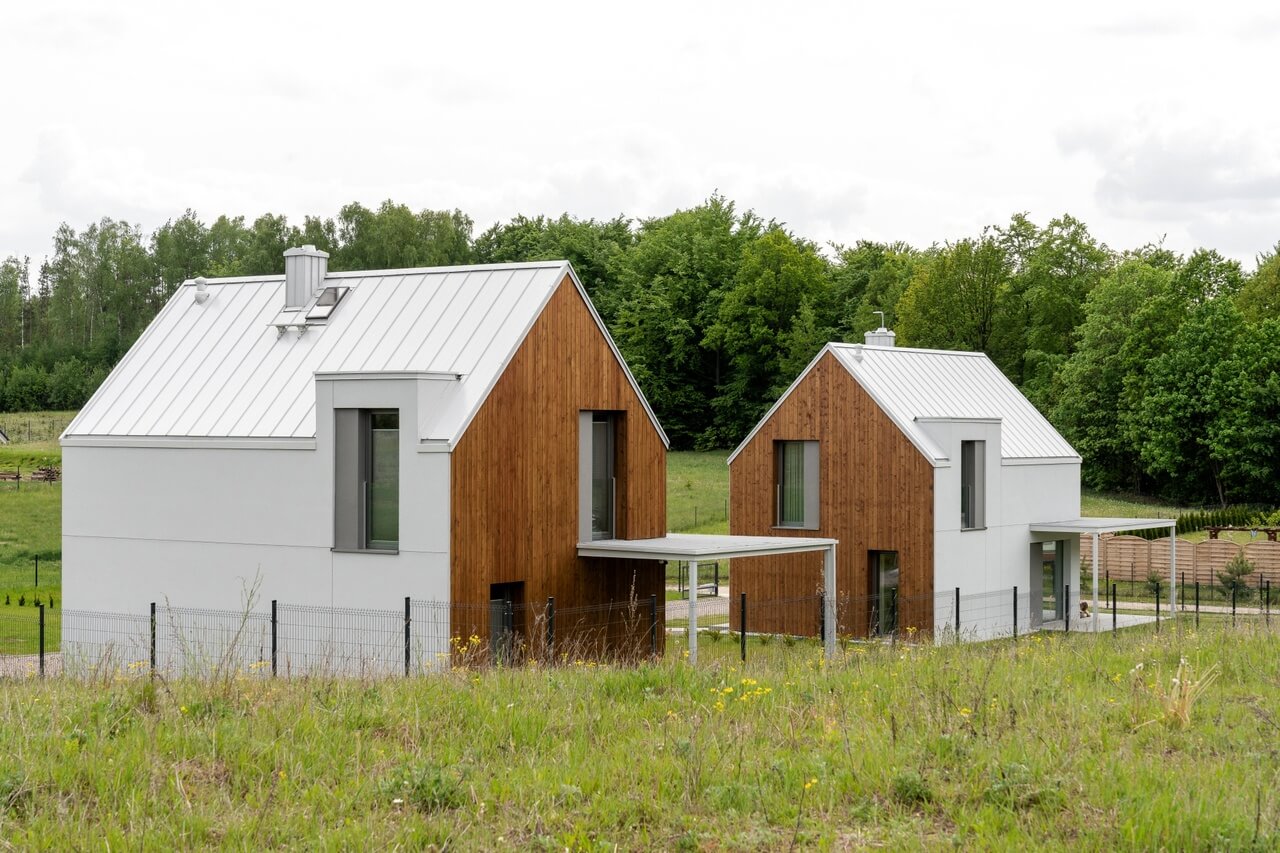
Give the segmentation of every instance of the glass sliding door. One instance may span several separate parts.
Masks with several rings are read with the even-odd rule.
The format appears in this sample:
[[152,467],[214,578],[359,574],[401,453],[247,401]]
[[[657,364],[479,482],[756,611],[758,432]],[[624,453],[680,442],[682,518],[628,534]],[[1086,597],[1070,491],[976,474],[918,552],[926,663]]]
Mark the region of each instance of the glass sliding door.
[[899,569],[898,553],[894,551],[870,551],[869,566],[871,581],[872,607],[872,622],[871,626],[873,634],[884,636],[895,633],[898,626]]

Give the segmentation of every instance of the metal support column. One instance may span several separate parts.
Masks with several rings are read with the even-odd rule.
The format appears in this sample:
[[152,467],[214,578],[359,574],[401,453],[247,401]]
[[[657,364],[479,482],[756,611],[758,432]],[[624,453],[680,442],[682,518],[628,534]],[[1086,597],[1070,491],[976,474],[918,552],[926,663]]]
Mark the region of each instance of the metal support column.
[[834,661],[836,648],[836,544],[831,544],[824,555],[824,655],[828,661]]
[[[1093,624],[1092,629],[1096,634],[1098,627],[1098,591],[1099,569],[1099,558],[1100,536],[1095,531],[1092,535],[1092,604]],[[1069,599],[1065,604],[1064,613],[1070,605]],[[1069,623],[1069,613],[1066,617]]]
[[[1176,521],[1170,530],[1170,614],[1174,615],[1176,611],[1177,572],[1176,561]],[[1160,604],[1157,601],[1157,610]]]
[[692,666],[697,664],[697,614],[698,564],[697,560],[690,560],[688,566],[688,586],[689,590],[688,603],[688,624],[687,633],[689,661]]

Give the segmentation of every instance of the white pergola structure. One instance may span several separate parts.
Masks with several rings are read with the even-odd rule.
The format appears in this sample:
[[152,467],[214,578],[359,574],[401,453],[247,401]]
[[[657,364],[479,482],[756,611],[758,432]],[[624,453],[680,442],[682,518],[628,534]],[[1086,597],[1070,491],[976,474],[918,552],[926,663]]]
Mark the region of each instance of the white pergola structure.
[[689,565],[688,638],[690,664],[697,664],[698,561],[824,551],[824,654],[831,660],[835,653],[836,619],[836,548],[838,539],[821,538],[678,534],[671,533],[664,537],[636,540],[606,539],[578,543],[578,556],[583,557],[670,561],[687,561]]
[[1088,534],[1092,536],[1092,595],[1093,631],[1098,631],[1098,587],[1100,534],[1153,529],[1168,529],[1170,536],[1170,584],[1169,613],[1174,616],[1176,608],[1177,582],[1176,543],[1176,519],[1152,519],[1105,517],[1079,518],[1065,521],[1030,525],[1031,533],[1047,533]]

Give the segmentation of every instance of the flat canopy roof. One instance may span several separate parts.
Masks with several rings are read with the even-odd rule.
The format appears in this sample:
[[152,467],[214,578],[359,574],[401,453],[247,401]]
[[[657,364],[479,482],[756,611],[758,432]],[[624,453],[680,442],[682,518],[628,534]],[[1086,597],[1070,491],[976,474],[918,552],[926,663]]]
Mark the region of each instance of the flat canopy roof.
[[585,557],[673,560],[694,561],[817,551],[829,549],[837,544],[837,539],[820,538],[681,534],[671,533],[663,537],[631,540],[607,539],[578,543],[578,556]]
[[1090,517],[1045,523],[1034,523],[1029,526],[1032,533],[1068,533],[1091,534],[1112,533],[1133,530],[1172,528],[1176,527],[1176,519],[1153,519],[1110,517]]

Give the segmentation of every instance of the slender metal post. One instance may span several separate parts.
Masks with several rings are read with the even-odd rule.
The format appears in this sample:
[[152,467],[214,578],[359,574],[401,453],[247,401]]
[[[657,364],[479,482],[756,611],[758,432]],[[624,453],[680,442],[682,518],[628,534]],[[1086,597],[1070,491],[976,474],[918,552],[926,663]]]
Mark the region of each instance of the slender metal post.
[[[1176,560],[1176,520],[1170,530],[1171,547],[1170,548],[1170,616],[1176,615],[1177,597],[1177,580],[1178,578]],[[1157,612],[1160,607],[1160,601],[1158,599],[1156,605]]]
[[1231,604],[1232,612],[1232,620],[1233,628],[1236,624],[1237,592],[1238,588],[1233,582],[1232,589],[1232,600]]
[[548,661],[553,663],[555,659],[554,647],[555,641],[555,599],[553,595],[547,598],[546,611],[546,645]]
[[746,641],[747,596],[744,591],[740,595],[740,611],[739,615],[740,629],[740,654],[741,660],[745,665],[747,648]]
[[1018,635],[1018,588],[1015,584],[1013,588],[1013,638],[1016,642]]
[[404,623],[403,627],[404,637],[404,674],[407,678],[410,674],[411,662],[411,599],[407,595],[404,600]]
[[156,635],[157,631],[156,612],[156,603],[151,601],[150,606],[150,672],[154,675],[156,667]]
[[836,544],[831,544],[824,555],[824,591],[823,600],[825,629],[824,644],[824,655],[828,662],[834,661],[836,648],[837,617],[836,612]]
[[38,608],[38,656],[39,676],[43,678],[45,675],[45,606],[39,603]]
[[1070,584],[1064,585],[1064,633],[1069,633],[1070,629],[1071,611]]
[[1115,634],[1118,628],[1116,597],[1116,584],[1111,584],[1111,605],[1113,624],[1113,634]]
[[651,655],[655,660],[657,657],[657,599],[656,595],[650,595],[650,643]]
[[1195,582],[1195,625],[1197,629],[1199,628],[1200,612],[1200,583],[1197,578]]
[[713,587],[715,595],[718,597],[719,595],[720,579],[719,571],[720,565],[718,560],[714,565],[714,583]]
[[955,629],[955,638],[958,643],[960,639],[960,588],[956,587],[954,591]]
[[271,602],[271,673],[272,677],[276,677],[278,673],[278,602],[274,598]]
[[1160,584],[1157,580],[1155,584],[1155,601],[1156,623],[1156,632],[1159,633],[1160,625],[1160,613],[1161,607]]
[[39,555],[35,555],[34,560],[34,585],[37,589],[39,585]]
[[692,559],[689,563],[688,586],[689,591],[688,600],[688,617],[687,640],[690,665],[697,665],[697,647],[698,561]]

